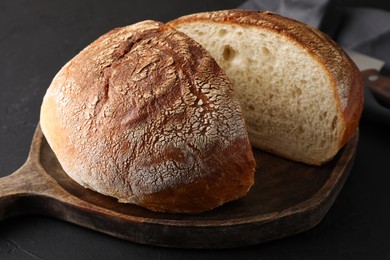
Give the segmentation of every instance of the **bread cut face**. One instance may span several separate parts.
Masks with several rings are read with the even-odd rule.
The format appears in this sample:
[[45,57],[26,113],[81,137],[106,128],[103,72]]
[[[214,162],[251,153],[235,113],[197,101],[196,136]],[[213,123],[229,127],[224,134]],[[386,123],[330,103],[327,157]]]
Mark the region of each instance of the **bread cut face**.
[[224,203],[244,196],[253,184],[255,163],[239,104],[234,94],[230,81],[208,52],[188,36],[158,22],[146,21],[108,32],[83,50],[63,67],[53,80],[44,98],[41,109],[41,128],[47,140],[66,173],[82,186],[116,198],[121,202],[132,203],[157,211],[180,213],[198,213],[212,209]]
[[230,78],[241,105],[252,145],[288,158],[309,164],[319,165],[331,159],[356,130],[362,108],[362,87],[360,77],[355,66],[338,46],[334,44],[330,39],[318,31],[300,23],[268,12],[230,10],[189,15],[168,23],[194,39],[207,49]]

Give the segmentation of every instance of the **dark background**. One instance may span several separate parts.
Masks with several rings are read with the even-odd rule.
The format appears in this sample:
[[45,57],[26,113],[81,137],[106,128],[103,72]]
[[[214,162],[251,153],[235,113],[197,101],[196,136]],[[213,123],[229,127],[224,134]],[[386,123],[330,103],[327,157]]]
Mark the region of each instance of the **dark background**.
[[[303,259],[390,259],[390,188],[390,175],[388,163],[390,156],[390,138],[389,125],[371,118],[362,122],[360,128],[360,141],[356,161],[349,178],[335,203],[321,223],[313,229],[295,236],[252,247],[226,250],[188,250],[172,249],[141,245],[107,236],[78,226],[42,216],[24,216],[0,222],[0,259],[182,259],[216,259],[276,259],[280,258]],[[32,136],[39,118],[39,109],[42,98],[51,80],[59,69],[85,46],[102,34],[115,27],[122,26],[146,19],[166,21],[188,13],[221,9],[235,8],[244,1],[224,0],[192,1],[169,0],[115,1],[84,1],[16,0],[18,1],[0,1],[0,176],[4,176],[16,170],[26,159]],[[390,1],[376,0],[344,0],[338,2],[342,6],[368,6],[390,10]]]
[[385,0],[340,0],[338,1],[340,5],[350,7],[365,7],[376,8],[386,10],[390,10],[390,2]]

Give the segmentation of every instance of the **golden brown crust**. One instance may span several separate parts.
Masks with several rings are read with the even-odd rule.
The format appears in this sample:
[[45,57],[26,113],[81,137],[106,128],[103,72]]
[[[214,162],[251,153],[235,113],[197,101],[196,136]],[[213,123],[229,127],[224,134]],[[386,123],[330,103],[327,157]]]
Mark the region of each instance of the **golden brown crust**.
[[[241,146],[246,148],[248,144],[246,140],[238,140],[230,145],[224,152],[225,156],[224,161],[213,161],[216,159],[211,157],[207,159],[209,164],[213,165],[219,171],[214,171],[203,178],[199,178],[190,183],[172,189],[168,189],[152,194],[146,195],[140,203],[140,205],[145,205],[149,208],[156,211],[163,211],[167,208],[177,208],[177,212],[184,213],[199,213],[206,210],[210,210],[217,205],[221,205],[225,202],[234,200],[243,197],[254,182],[252,169],[248,167],[248,160],[252,155],[252,149],[246,149],[246,152],[241,153],[233,152],[242,150]],[[233,164],[227,162],[237,162]],[[243,176],[249,176],[244,179]]]
[[[93,42],[63,67],[54,79],[45,96],[41,110],[41,120],[42,130],[67,174],[82,185],[104,194],[118,198],[122,202],[134,203],[158,211],[195,213],[211,209],[223,203],[244,195],[252,185],[255,164],[238,101],[234,96],[229,80],[209,54],[198,44],[183,34],[158,22],[146,21],[137,24],[113,30]],[[196,203],[200,195],[203,199],[201,203]],[[216,193],[222,199],[213,199]]]
[[344,119],[346,126],[343,137],[340,143],[340,147],[344,146],[355,133],[356,133],[364,106],[364,94],[363,81],[359,70],[352,60],[349,61],[352,67],[351,74],[351,79],[350,84],[351,86],[348,93],[349,97],[349,101],[343,111]]
[[363,87],[360,72],[356,66],[342,49],[331,39],[326,35],[318,30],[295,20],[283,17],[274,13],[266,11],[228,10],[223,11],[207,12],[194,14],[181,17],[168,23],[172,27],[191,22],[212,22],[232,25],[237,26],[251,26],[268,30],[275,32],[282,36],[287,38],[299,45],[309,53],[316,59],[320,61],[328,72],[334,83],[333,88],[334,95],[339,105],[340,114],[344,123],[342,132],[342,136],[339,141],[339,147],[342,147],[352,136],[356,130],[359,122],[363,107]]

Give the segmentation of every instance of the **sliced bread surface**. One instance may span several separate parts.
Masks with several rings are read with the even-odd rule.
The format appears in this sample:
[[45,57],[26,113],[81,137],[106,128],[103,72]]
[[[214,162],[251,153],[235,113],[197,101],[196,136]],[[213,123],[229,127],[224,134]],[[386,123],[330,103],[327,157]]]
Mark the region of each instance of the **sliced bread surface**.
[[319,165],[332,159],[342,146],[347,142],[357,129],[363,105],[363,90],[359,71],[342,49],[323,33],[302,23],[268,12],[233,10],[228,10],[188,15],[167,23],[190,36],[206,48],[230,78],[241,105],[252,145],[256,147],[290,159],[310,164]]

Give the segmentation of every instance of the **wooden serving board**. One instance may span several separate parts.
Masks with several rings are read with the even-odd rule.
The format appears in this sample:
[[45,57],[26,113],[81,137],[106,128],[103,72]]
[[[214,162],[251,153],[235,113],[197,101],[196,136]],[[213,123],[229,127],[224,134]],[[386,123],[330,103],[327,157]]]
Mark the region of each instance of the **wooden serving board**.
[[180,248],[224,248],[251,245],[292,235],[309,229],[319,223],[331,206],[342,187],[352,166],[358,140],[358,132],[332,161],[320,167],[309,166],[287,160],[257,150],[253,150],[258,165],[255,175],[255,184],[247,195],[243,199],[226,204],[209,212],[196,215],[172,214],[158,213],[133,205],[119,203],[114,199],[81,187],[66,175],[46,141],[38,125],[33,139],[29,156],[25,164],[13,174],[0,179],[0,220],[22,214],[41,214],[50,216],[114,236],[139,243]]

